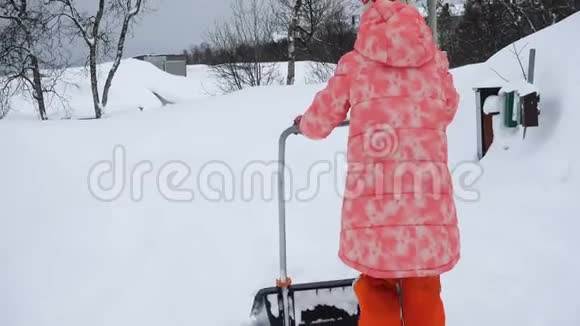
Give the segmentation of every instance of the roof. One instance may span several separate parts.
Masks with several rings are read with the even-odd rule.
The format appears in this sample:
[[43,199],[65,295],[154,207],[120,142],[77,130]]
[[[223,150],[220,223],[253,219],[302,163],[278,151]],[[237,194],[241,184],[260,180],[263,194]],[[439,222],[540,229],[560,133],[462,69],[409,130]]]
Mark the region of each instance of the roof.
[[185,55],[183,54],[148,54],[144,55],[136,56],[133,58],[137,59],[142,60],[149,57],[164,57],[169,60],[185,60],[187,59]]
[[521,96],[525,96],[534,93],[540,94],[539,90],[536,85],[529,83],[525,80],[508,81],[498,80],[489,80],[473,87],[474,90],[480,89],[484,89],[495,88],[500,89],[499,94],[507,93],[512,92],[517,92]]
[[520,81],[516,81],[508,83],[500,90],[500,93],[516,92],[521,96],[526,96],[534,93],[539,94],[539,90],[536,85],[530,83],[525,80],[518,80]]

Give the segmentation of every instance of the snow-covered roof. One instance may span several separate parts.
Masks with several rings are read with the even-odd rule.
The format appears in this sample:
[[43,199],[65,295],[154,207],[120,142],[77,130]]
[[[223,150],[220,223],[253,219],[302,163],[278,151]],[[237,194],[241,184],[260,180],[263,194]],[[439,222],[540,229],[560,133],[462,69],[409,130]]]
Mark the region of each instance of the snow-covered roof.
[[528,83],[525,79],[514,81],[505,81],[499,78],[495,79],[489,79],[479,83],[473,86],[473,89],[492,88],[500,88],[499,94],[517,91],[520,96],[525,96],[535,92],[539,94],[539,90],[536,85]]
[[533,84],[529,83],[525,80],[519,80],[521,81],[516,81],[507,83],[502,87],[499,93],[501,94],[503,93],[512,92],[516,91],[520,96],[525,96],[530,94],[535,93],[539,94],[540,93],[538,88]]

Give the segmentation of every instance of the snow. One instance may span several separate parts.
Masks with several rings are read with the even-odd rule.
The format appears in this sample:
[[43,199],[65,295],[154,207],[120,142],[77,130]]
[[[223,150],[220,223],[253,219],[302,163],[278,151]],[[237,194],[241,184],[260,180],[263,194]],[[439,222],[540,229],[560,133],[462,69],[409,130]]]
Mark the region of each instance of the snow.
[[[34,120],[25,102],[19,103],[20,110],[0,122],[0,262],[0,326],[238,325],[246,324],[254,295],[259,288],[272,286],[278,273],[277,209],[275,175],[278,135],[302,112],[322,85],[271,86],[245,90],[224,96],[208,96],[200,85],[210,81],[203,67],[190,67],[191,77],[170,76],[134,59],[122,62],[105,120]],[[448,325],[579,325],[580,262],[576,251],[580,246],[578,210],[580,152],[577,145],[580,98],[580,71],[575,61],[580,55],[580,43],[572,42],[580,26],[579,14],[517,43],[538,49],[535,84],[542,96],[540,127],[528,129],[525,140],[517,127],[511,135],[500,135],[482,162],[476,164],[475,102],[473,88],[479,81],[494,78],[492,68],[511,81],[521,79],[521,71],[508,46],[486,62],[453,70],[461,100],[461,109],[449,129],[450,165],[456,179],[456,195],[462,234],[462,259],[456,269],[442,277]],[[288,268],[295,283],[355,277],[337,258],[341,196],[347,129],[337,129],[326,141],[313,142],[294,135],[288,142],[289,200],[287,210]],[[113,201],[100,201],[92,195],[87,181],[92,167],[105,171],[116,166],[115,184],[110,173],[102,176],[103,187],[119,186],[119,196]],[[87,82],[71,90],[72,115],[78,117],[91,114]],[[161,107],[150,91],[160,91],[178,104]],[[116,145],[123,146],[124,164],[110,162]],[[251,177],[255,171],[265,171],[263,180]],[[66,76],[80,75],[83,71],[71,69]],[[142,112],[134,108],[140,104],[147,108]],[[52,110],[52,118],[63,114]]]
[[[139,107],[146,109],[157,108],[162,105],[154,95],[153,92],[157,92],[167,99],[177,103],[206,96],[196,80],[168,74],[158,69],[150,63],[134,59],[122,60],[109,93],[109,104],[105,113],[109,115],[139,112]],[[59,93],[64,95],[66,102],[64,108],[60,100],[52,96],[48,98],[48,113],[50,119],[63,119],[93,117],[94,113],[92,103],[92,96],[88,69],[80,68],[72,68],[65,71],[61,79],[56,86]],[[22,96],[13,101],[14,111],[8,114],[8,119],[20,120],[26,117],[36,119],[36,115],[29,99]],[[98,77],[100,89],[104,85],[107,75],[112,63],[99,65]]]
[[535,93],[540,94],[539,89],[535,85],[528,82],[524,79],[510,82],[504,84],[502,88],[500,89],[499,94],[503,94],[511,92],[517,92],[518,95],[522,97],[530,94]]
[[[110,116],[138,113],[141,109],[146,110],[155,110],[162,106],[161,102],[153,93],[157,93],[165,99],[177,104],[189,105],[191,101],[224,94],[218,86],[209,65],[191,65],[187,67],[187,77],[168,74],[157,68],[153,64],[135,59],[125,59],[121,63],[113,81],[109,96],[108,106],[105,110],[105,115]],[[89,70],[82,68],[70,68],[64,72],[61,79],[56,83],[56,90],[66,98],[64,102],[55,96],[47,95],[47,108],[49,119],[69,119],[90,118],[94,117]],[[12,102],[13,110],[8,114],[6,119],[14,120],[31,119],[38,120],[32,100],[25,96],[18,96]],[[312,74],[313,69],[317,68],[317,62],[296,62],[296,85],[312,84],[315,80]],[[104,84],[108,73],[113,63],[106,63],[98,66],[98,78],[100,89]],[[275,72],[278,77],[278,84],[284,84],[288,65],[284,63],[275,63]]]
[[357,312],[356,296],[352,288],[348,288],[346,289],[333,289],[332,291],[326,290],[322,290],[317,293],[309,292],[299,292],[295,294],[295,298],[297,315],[297,320],[302,320],[299,312],[314,309],[316,305],[331,305],[343,310],[353,317]]
[[[356,315],[358,308],[355,294],[351,286],[347,288],[342,288],[326,289],[315,291],[315,290],[295,292],[294,295],[294,304],[296,312],[295,319],[298,320],[302,320],[302,311],[313,310],[319,305],[330,305],[342,310],[352,316]],[[278,299],[276,295],[271,295],[266,298],[271,306],[271,312],[274,317],[279,317],[279,312]]]
[[487,97],[485,101],[483,107],[484,114],[499,113],[501,112],[502,102],[502,98],[499,96],[492,95],[488,97]]

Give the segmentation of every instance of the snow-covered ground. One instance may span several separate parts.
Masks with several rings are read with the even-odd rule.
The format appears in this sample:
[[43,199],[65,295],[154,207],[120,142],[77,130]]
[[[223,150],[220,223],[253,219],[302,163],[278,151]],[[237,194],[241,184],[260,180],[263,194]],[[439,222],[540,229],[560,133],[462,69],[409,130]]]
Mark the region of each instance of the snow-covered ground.
[[[149,63],[135,59],[125,59],[122,63],[114,79],[109,96],[109,101],[105,111],[106,116],[115,116],[134,113],[142,110],[158,109],[161,105],[160,100],[155,96],[154,92],[171,102],[186,105],[191,104],[193,100],[224,94],[219,87],[214,73],[208,65],[191,65],[187,67],[187,77],[166,74]],[[90,82],[88,69],[82,68],[71,68],[64,71],[61,78],[57,81],[55,89],[59,95],[47,94],[46,97],[48,114],[50,119],[73,119],[94,117]],[[27,95],[19,94],[12,101],[12,109],[6,119],[13,120],[38,119],[33,102]],[[320,71],[322,65],[317,62],[296,62],[296,85],[312,84],[318,81],[314,71]],[[288,64],[282,63],[267,63],[264,68],[268,72],[273,71],[274,84],[280,85],[284,84]],[[98,66],[99,88],[104,85],[111,63],[106,63]],[[331,69],[334,65],[324,65],[324,69]]]
[[[309,103],[321,85],[272,86],[250,89],[225,96],[206,96],[199,85],[207,81],[203,67],[190,67],[189,82],[139,67],[143,74],[135,76],[133,66],[145,63],[126,61],[120,71],[111,106],[112,116],[99,121],[59,120],[40,122],[15,114],[0,125],[0,326],[237,325],[246,322],[255,290],[272,284],[278,272],[277,211],[274,174],[278,135]],[[464,179],[480,196],[466,200],[469,188],[457,195],[462,234],[462,260],[456,269],[444,276],[443,292],[449,325],[550,325],[571,326],[580,324],[579,237],[580,156],[577,145],[580,98],[580,69],[575,61],[580,55],[580,44],[573,42],[580,27],[580,14],[516,43],[538,49],[536,85],[542,91],[540,128],[530,128],[524,140],[519,133],[497,140],[484,160],[475,165],[476,146],[474,85],[498,78],[491,68],[514,82],[521,78],[520,67],[508,47],[485,63],[454,69],[457,87],[462,94],[461,109],[449,130],[450,164],[459,183],[463,176],[480,176],[474,184]],[[343,180],[346,130],[338,129],[327,140],[315,142],[292,136],[288,144],[291,195],[288,206],[288,264],[295,283],[356,276],[337,259],[341,184]],[[179,104],[162,108],[154,105],[156,99],[148,93],[151,88],[169,93]],[[99,189],[97,175],[106,171],[116,149],[115,172],[106,174]],[[331,169],[317,180],[308,173]],[[251,178],[259,170],[266,179]],[[79,106],[91,112],[84,100]],[[142,113],[133,107],[147,105]],[[88,94],[83,86],[79,99]]]

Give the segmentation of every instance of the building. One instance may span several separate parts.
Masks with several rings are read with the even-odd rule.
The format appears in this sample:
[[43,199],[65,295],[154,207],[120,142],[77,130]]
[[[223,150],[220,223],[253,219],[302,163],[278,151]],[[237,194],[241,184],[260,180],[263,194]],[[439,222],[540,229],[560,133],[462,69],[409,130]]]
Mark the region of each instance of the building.
[[143,55],[135,57],[136,59],[148,62],[154,65],[160,69],[166,72],[174,75],[183,76],[187,76],[187,59],[184,54],[179,55],[159,54],[157,55]]

